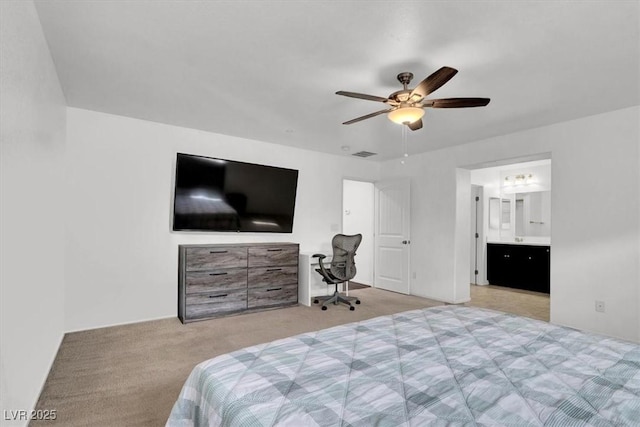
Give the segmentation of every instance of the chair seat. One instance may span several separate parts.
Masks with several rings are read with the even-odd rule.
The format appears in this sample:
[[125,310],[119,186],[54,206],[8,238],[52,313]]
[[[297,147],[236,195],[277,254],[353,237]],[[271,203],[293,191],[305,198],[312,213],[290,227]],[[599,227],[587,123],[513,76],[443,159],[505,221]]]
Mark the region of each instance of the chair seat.
[[323,281],[329,284],[332,284],[341,283],[345,280],[342,280],[334,276],[331,272],[327,270],[328,277],[322,273],[322,271],[319,267],[318,269],[314,269],[323,277]]

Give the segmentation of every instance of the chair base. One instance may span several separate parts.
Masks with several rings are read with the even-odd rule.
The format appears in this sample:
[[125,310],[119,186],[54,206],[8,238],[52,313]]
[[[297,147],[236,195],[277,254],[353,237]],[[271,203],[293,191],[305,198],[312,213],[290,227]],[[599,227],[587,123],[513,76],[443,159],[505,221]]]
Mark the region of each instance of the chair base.
[[327,310],[327,306],[332,303],[337,306],[339,303],[343,303],[349,306],[351,311],[355,311],[355,307],[351,303],[351,301],[355,301],[356,304],[360,304],[360,300],[355,297],[347,297],[342,295],[336,290],[332,295],[328,296],[320,296],[314,298],[314,303],[318,303],[323,300],[322,306],[322,310]]

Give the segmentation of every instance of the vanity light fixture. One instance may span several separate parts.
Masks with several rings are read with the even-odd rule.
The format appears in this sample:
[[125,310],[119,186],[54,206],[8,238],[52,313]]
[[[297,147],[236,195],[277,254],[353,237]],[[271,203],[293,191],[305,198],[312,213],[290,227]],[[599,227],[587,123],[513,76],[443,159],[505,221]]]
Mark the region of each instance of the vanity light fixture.
[[505,186],[524,185],[531,184],[533,180],[533,175],[531,174],[517,174],[519,175],[514,175],[505,177],[505,181],[504,184]]

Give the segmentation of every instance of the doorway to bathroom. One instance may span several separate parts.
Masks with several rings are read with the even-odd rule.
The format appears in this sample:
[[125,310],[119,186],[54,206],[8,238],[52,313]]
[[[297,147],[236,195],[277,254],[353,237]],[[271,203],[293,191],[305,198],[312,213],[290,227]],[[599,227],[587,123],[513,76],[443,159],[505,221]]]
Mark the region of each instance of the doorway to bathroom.
[[470,168],[470,220],[471,241],[470,254],[470,284],[475,285],[495,285],[512,289],[550,294],[551,209],[551,158],[539,160],[516,162],[480,168]]

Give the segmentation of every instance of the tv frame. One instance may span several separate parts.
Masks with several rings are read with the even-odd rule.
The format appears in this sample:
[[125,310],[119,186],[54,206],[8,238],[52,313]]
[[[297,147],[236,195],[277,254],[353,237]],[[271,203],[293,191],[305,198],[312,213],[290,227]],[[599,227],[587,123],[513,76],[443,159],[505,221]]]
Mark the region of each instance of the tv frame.
[[[177,232],[200,233],[250,233],[289,234],[293,233],[293,229],[295,217],[299,173],[298,169],[288,168],[259,163],[255,163],[202,155],[198,154],[192,154],[180,152],[176,152],[174,167],[173,181],[173,193],[171,221],[171,232]],[[176,228],[175,221],[176,195],[178,188],[177,182],[178,176],[178,160],[181,155],[191,157],[222,161],[231,163],[242,164],[289,171],[295,172],[295,182],[293,202],[293,210],[290,231],[271,231],[267,229],[260,230],[222,229],[183,228]]]

